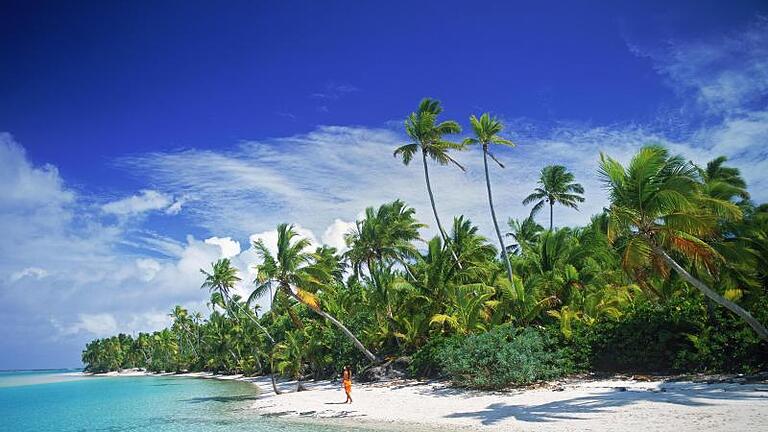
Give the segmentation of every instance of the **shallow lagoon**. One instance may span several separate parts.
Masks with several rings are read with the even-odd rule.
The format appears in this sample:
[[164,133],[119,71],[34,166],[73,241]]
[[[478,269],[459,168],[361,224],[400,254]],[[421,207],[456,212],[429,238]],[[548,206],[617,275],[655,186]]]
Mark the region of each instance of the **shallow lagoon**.
[[122,432],[136,431],[171,432],[235,432],[303,431],[322,432],[340,429],[315,426],[299,425],[261,417],[249,407],[259,395],[257,387],[249,383],[178,377],[90,377],[67,371],[34,371],[30,372],[0,372],[0,431],[27,432],[74,432],[97,431]]

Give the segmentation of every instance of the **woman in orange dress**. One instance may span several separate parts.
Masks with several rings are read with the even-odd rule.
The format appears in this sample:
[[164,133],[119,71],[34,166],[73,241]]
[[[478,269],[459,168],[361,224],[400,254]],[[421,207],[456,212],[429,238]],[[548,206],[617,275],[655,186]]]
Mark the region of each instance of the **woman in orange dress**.
[[342,382],[344,390],[346,394],[347,399],[346,399],[345,403],[352,403],[351,392],[351,370],[350,366],[345,366],[343,370],[342,377]]

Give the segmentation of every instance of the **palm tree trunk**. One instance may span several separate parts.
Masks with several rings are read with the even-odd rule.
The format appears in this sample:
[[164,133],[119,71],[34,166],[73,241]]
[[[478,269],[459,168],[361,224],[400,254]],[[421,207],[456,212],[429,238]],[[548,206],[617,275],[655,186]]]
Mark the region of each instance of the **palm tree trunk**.
[[344,333],[346,337],[350,339],[357,349],[363,353],[371,362],[379,363],[380,359],[371,352],[356,338],[354,334],[341,323],[329,314],[322,310],[311,306],[306,303],[289,287],[287,290],[294,299],[310,308],[310,309],[332,323]]
[[276,385],[276,383],[274,371],[274,366],[273,353],[271,349],[270,352],[270,372],[271,384],[276,395],[280,395],[281,393],[278,389]]
[[431,205],[438,229],[445,245],[450,250],[453,257],[460,269],[463,268],[449,241],[446,233],[442,226],[436,207],[429,176],[428,167],[426,156],[426,152],[422,151],[422,156],[425,179],[429,197]]
[[723,297],[709,287],[701,281],[694,277],[667,254],[668,253],[659,247],[654,247],[655,252],[661,256],[682,278],[701,291],[707,297],[713,300],[713,301],[729,310],[744,320],[763,340],[768,341],[768,329],[753,317],[749,312],[742,308],[737,304]]
[[553,206],[554,204],[551,200],[550,202],[550,223],[549,230],[552,231],[553,229]]
[[[250,314],[246,313],[250,320],[266,335],[270,342],[273,348],[275,344],[274,339],[264,327]],[[273,354],[271,349],[270,352],[270,377],[274,392],[277,396],[282,393],[277,388],[274,374],[273,359],[272,360]],[[228,295],[224,296],[231,305],[231,302]],[[243,307],[238,303],[235,303],[240,307],[243,311]]]
[[483,157],[485,174],[489,204],[492,218],[495,230],[500,244],[502,256],[505,263],[509,281],[512,282],[512,270],[510,262],[504,242],[498,224],[495,212],[493,201],[491,186],[487,161],[487,145],[483,145]]

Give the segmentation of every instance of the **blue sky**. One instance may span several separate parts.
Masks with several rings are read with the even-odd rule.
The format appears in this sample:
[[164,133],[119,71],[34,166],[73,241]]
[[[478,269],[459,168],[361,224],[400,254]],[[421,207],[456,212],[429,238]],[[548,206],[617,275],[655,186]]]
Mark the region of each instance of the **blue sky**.
[[[641,144],[658,141],[700,163],[723,153],[742,169],[757,200],[768,201],[768,107],[768,6],[763,2],[555,2],[288,2],[229,2],[226,8],[207,2],[2,2],[0,10],[0,181],[0,304],[0,368],[75,366],[84,341],[119,331],[132,332],[160,328],[174,303],[205,311],[198,269],[223,256],[230,256],[249,279],[255,258],[249,242],[256,238],[272,239],[277,222],[295,222],[313,241],[343,247],[341,237],[365,207],[401,197],[414,206],[425,223],[432,223],[419,169],[400,165],[390,153],[403,140],[402,121],[424,95],[442,99],[446,116],[466,124],[468,115],[489,111],[502,118],[518,148],[499,151],[508,168],[494,173],[496,200],[503,218],[525,216],[520,200],[533,188],[539,168],[552,162],[567,164],[588,191],[582,211],[556,210],[556,225],[583,223],[606,203],[594,173],[599,150],[625,161]],[[473,150],[457,156],[470,167],[467,175],[447,168],[434,168],[436,196],[443,218],[464,213],[490,235],[479,154]]]

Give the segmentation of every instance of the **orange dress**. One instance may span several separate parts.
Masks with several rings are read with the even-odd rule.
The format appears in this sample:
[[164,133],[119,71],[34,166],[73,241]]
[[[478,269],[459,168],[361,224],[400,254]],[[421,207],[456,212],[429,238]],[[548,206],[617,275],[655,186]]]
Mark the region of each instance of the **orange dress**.
[[343,386],[346,393],[349,394],[351,393],[351,380],[349,374],[346,372],[344,372],[343,377]]

